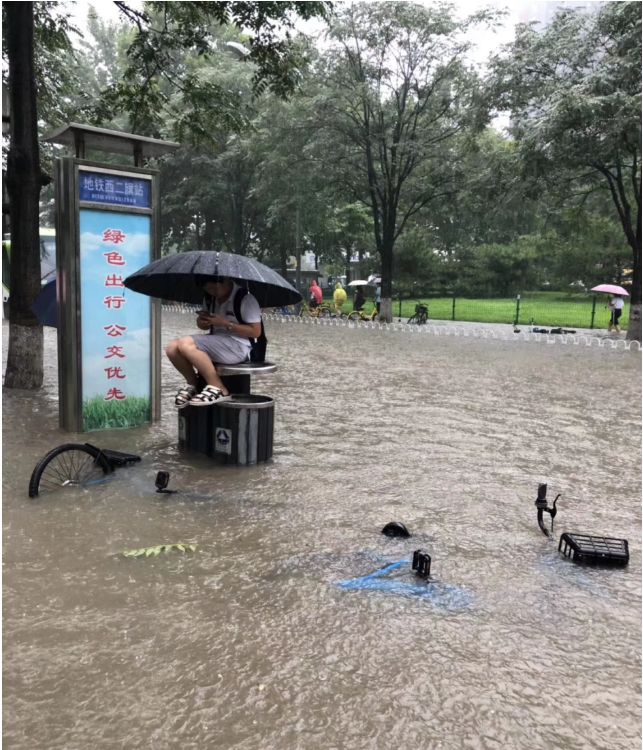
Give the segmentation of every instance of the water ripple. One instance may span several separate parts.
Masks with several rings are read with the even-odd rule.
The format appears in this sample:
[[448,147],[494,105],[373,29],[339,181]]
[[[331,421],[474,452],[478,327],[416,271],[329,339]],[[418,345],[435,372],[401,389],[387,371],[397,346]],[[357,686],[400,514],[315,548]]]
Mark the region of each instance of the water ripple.
[[[6,392],[3,404],[4,741],[15,750],[111,750],[118,747],[381,750],[390,747],[538,750],[627,750],[640,744],[641,658],[640,356],[623,341],[492,333],[465,327],[299,322],[267,316],[269,355],[280,369],[252,387],[275,398],[274,461],[254,467],[214,467],[206,457],[183,456],[177,447],[177,415],[171,404],[178,378],[166,361],[162,367],[162,420],[156,425],[91,435],[99,446],[136,451],[143,460],[90,490],[29,500],[26,487],[35,462],[55,445],[84,437],[64,433],[57,427],[55,331],[45,329],[45,388],[38,393]],[[627,537],[632,558],[627,569],[584,569],[559,555],[556,541],[563,530]],[[417,547],[430,552],[436,593],[467,592],[467,606],[454,609],[408,592],[406,585],[428,590],[410,571],[410,558]],[[562,495],[553,538],[545,538],[537,528],[534,499],[540,481]],[[401,587],[349,591],[338,586],[404,559],[389,581]],[[181,541],[198,544],[196,553],[125,559],[122,550]],[[188,312],[164,311],[162,343],[191,330]],[[157,495],[153,479],[160,468],[170,472],[175,495]],[[390,521],[402,521],[412,534],[409,539],[388,539],[380,531]]]

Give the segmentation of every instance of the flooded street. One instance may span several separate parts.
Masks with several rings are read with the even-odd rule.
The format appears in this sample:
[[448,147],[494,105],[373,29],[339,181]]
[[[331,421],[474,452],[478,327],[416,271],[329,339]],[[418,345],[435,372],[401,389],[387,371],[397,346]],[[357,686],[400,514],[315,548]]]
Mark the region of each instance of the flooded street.
[[[275,398],[274,460],[251,467],[220,466],[179,453],[173,396],[181,379],[164,360],[162,421],[136,430],[70,434],[58,429],[56,331],[45,327],[45,386],[38,393],[3,391],[3,739],[10,750],[111,750],[115,748],[214,748],[242,750],[383,750],[387,748],[541,750],[630,750],[641,742],[641,353],[558,343],[439,336],[415,332],[267,320],[268,356],[280,369],[253,382],[252,391]],[[118,469],[104,484],[30,499],[26,490],[36,461],[58,444],[88,441],[101,447],[138,453],[141,463]],[[583,568],[558,554],[558,537],[565,531],[629,539],[630,565],[621,569]],[[410,557],[418,547],[430,552],[432,583],[422,584],[407,565],[374,581],[397,584],[348,588],[339,585]],[[561,493],[552,539],[538,529],[534,502],[540,482],[549,483],[548,501]],[[198,544],[195,552],[126,559],[122,551],[178,541]],[[195,330],[191,314],[163,312],[163,342]],[[404,523],[412,534],[408,539],[387,538],[380,531],[390,520]],[[156,494],[153,480],[159,470],[169,471],[172,494]]]

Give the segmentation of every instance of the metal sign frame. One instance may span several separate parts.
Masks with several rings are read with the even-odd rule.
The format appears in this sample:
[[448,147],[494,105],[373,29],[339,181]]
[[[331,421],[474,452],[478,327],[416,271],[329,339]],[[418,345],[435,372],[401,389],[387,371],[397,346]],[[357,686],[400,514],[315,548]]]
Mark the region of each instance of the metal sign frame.
[[[80,224],[81,209],[150,216],[150,261],[160,257],[160,202],[158,170],[135,167],[120,168],[116,165],[70,157],[60,157],[55,164],[56,211],[57,298],[59,312],[58,335],[59,422],[62,429],[74,432],[83,432],[83,397],[81,293]],[[82,173],[87,171],[113,177],[150,180],[150,208],[127,205],[114,205],[99,201],[81,200],[80,179]],[[160,420],[160,301],[150,299],[150,417],[153,422]]]

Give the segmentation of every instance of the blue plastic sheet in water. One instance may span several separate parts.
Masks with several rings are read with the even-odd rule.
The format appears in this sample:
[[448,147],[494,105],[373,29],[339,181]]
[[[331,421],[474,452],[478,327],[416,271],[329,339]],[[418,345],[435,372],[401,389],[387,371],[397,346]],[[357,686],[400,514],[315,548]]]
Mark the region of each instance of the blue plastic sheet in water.
[[456,611],[467,608],[472,604],[473,598],[469,591],[456,586],[437,581],[428,580],[422,583],[410,583],[400,579],[390,578],[384,580],[384,577],[409,564],[409,560],[400,560],[364,576],[341,581],[336,585],[345,590],[358,590],[379,591],[391,594],[417,597],[428,600],[435,606],[451,611]]

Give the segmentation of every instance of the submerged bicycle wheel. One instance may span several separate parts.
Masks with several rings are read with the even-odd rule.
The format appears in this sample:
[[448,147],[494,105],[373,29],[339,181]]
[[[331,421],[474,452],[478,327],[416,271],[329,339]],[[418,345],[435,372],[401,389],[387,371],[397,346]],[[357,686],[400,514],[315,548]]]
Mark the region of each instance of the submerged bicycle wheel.
[[52,450],[41,459],[33,470],[29,484],[29,497],[35,497],[42,493],[51,493],[66,487],[85,487],[99,481],[107,474],[111,472],[112,468],[108,460],[102,452],[92,446],[85,444],[64,444]]

